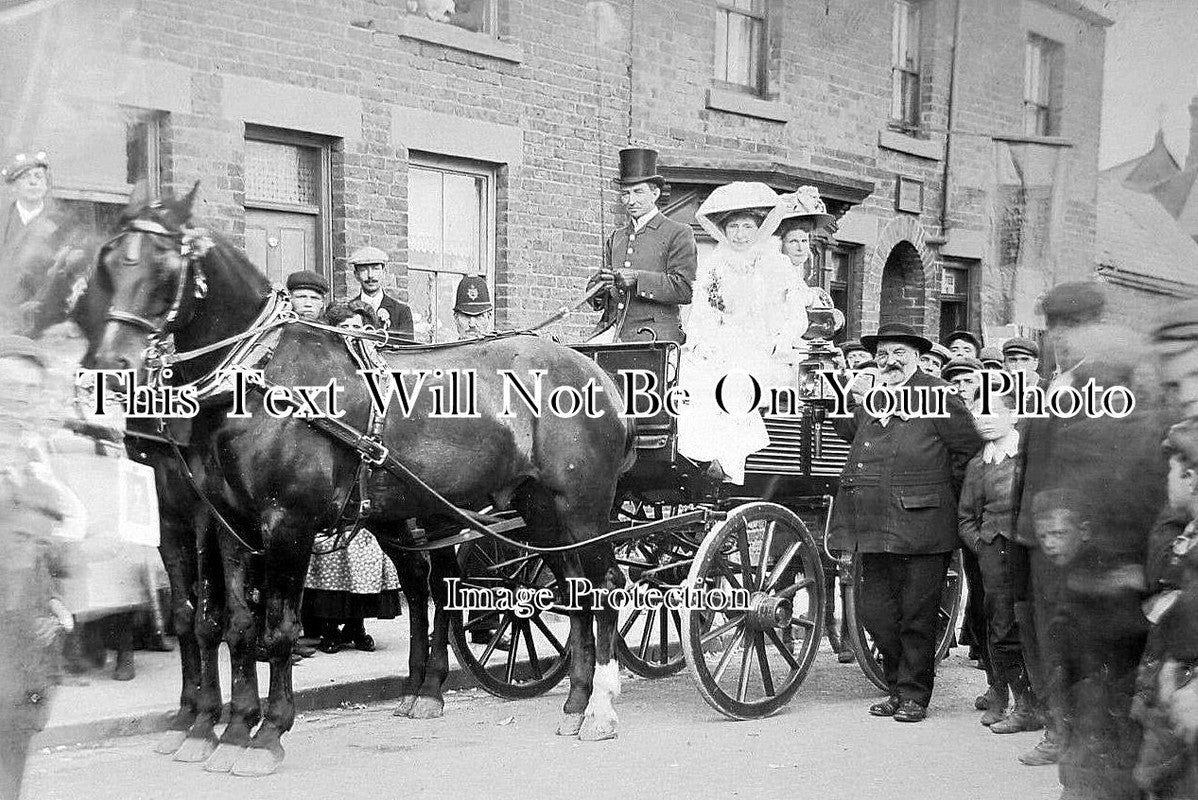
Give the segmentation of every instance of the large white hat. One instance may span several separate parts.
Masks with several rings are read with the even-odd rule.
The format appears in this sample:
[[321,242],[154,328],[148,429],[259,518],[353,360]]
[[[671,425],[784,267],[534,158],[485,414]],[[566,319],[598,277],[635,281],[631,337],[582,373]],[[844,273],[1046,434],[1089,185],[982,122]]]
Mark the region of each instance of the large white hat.
[[760,236],[771,236],[781,222],[781,215],[786,209],[779,207],[779,196],[766,184],[759,182],[741,182],[731,183],[718,187],[705,199],[696,212],[696,221],[718,241],[724,241],[721,222],[729,213],[739,211],[760,211],[768,213],[766,219],[760,227]]
[[811,219],[817,229],[836,219],[833,214],[828,213],[825,203],[820,197],[815,186],[806,185],[798,188],[795,192],[782,195],[779,201],[780,205],[788,205],[790,209],[783,216],[783,220],[796,219]]

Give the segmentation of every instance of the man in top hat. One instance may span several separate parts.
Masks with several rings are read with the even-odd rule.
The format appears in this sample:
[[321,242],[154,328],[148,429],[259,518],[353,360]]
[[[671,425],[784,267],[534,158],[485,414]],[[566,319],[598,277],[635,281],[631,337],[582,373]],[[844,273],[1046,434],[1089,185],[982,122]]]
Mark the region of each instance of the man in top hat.
[[397,333],[399,337],[408,341],[414,341],[414,327],[411,309],[408,305],[386,293],[383,288],[383,277],[386,271],[388,260],[387,254],[377,247],[368,246],[357,249],[349,258],[356,279],[361,287],[359,295],[349,300],[358,300],[373,309],[383,328]]
[[942,377],[942,371],[945,365],[954,358],[952,354],[946,347],[938,343],[933,343],[931,349],[920,357],[920,367],[923,371],[936,377]]
[[952,354],[953,358],[979,358],[983,345],[981,339],[969,331],[963,330],[958,330],[950,333],[943,343]]
[[[959,547],[957,504],[967,462],[983,444],[965,405],[955,395],[945,395],[946,417],[899,414],[876,418],[857,406],[851,418],[834,421],[838,434],[852,443],[834,506],[829,547],[862,555],[862,617],[880,653],[890,697],[868,709],[874,716],[890,716],[905,723],[924,720],[933,689],[939,605],[952,552]],[[919,369],[919,356],[929,351],[933,344],[906,324],[883,324],[875,335],[862,337],[862,342],[876,357],[882,385],[898,390],[949,385]]]
[[457,287],[455,305],[453,311],[455,324],[459,339],[479,338],[494,332],[494,322],[493,309],[485,276],[479,275],[463,276]]
[[1030,383],[1035,381],[1038,374],[1040,349],[1038,345],[1032,340],[1021,337],[1015,337],[1006,341],[1001,348],[1003,367],[1007,372],[1013,375],[1019,372],[1025,373]]
[[621,188],[621,199],[629,213],[629,224],[614,231],[606,244],[603,268],[588,281],[588,290],[599,284],[604,289],[592,299],[592,306],[604,313],[591,336],[606,332],[614,335],[614,341],[657,340],[684,342],[679,306],[690,304],[697,267],[697,248],[691,227],[666,218],[656,207],[665,181],[657,172],[657,151],[641,148],[628,148],[620,151],[620,176],[616,182]]
[[304,270],[291,273],[287,278],[286,287],[290,295],[292,308],[301,319],[316,321],[324,313],[330,288],[327,280],[320,274],[313,271]]

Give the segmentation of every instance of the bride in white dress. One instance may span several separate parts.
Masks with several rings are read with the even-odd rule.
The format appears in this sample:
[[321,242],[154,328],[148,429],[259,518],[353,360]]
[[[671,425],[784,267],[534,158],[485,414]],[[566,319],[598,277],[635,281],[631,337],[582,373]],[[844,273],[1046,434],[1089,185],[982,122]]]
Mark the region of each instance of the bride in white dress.
[[[678,453],[699,462],[716,462],[709,470],[735,484],[743,484],[746,457],[770,444],[761,414],[752,404],[754,387],[748,376],[755,379],[766,402],[771,388],[791,386],[805,351],[802,336],[808,330],[808,289],[772,234],[794,207],[761,182],[738,182],[716,188],[695,214],[698,222],[717,242],[716,248],[699,262],[679,373],[680,385],[689,392],[689,401],[678,418]],[[717,401],[717,385],[727,376],[721,394],[723,409]]]

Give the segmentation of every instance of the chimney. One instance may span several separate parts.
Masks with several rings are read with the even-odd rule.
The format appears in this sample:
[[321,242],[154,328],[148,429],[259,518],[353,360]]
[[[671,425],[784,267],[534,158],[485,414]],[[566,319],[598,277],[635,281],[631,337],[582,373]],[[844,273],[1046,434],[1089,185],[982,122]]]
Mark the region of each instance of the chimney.
[[1191,118],[1190,143],[1185,165],[1185,170],[1198,166],[1198,94],[1191,101],[1189,108]]

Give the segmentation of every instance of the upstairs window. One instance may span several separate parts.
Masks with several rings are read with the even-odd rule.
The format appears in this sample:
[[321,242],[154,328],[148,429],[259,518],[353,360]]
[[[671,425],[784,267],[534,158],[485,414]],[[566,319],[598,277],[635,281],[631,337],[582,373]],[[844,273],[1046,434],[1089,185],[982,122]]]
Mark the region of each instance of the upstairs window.
[[764,0],[717,0],[714,76],[716,80],[759,94],[765,93],[767,16]]
[[496,9],[498,0],[406,0],[406,8],[408,14],[455,26],[469,31],[492,35],[497,33]]
[[1024,128],[1024,134],[1035,136],[1060,136],[1060,116],[1062,87],[1060,63],[1062,47],[1057,43],[1036,35],[1031,35],[1026,43],[1025,54]]
[[895,0],[893,8],[892,43],[892,85],[891,120],[894,127],[909,131],[918,129],[920,122],[920,5],[912,0]]

